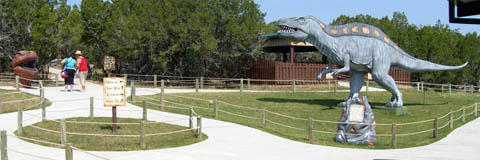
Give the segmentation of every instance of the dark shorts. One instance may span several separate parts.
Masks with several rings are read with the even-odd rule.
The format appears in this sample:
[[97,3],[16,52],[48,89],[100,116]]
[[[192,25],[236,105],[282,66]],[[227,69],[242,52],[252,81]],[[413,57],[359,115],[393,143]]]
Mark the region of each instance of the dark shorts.
[[74,85],[74,81],[75,73],[76,71],[72,69],[67,69],[65,70],[68,76],[69,77],[65,78],[65,85]]

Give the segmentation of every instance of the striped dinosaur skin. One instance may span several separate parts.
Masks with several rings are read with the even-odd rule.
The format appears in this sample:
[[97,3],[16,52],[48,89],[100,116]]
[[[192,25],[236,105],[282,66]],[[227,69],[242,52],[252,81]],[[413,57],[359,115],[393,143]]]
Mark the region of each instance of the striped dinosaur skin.
[[[391,67],[403,70],[409,72],[417,72],[451,70],[455,70],[465,67],[468,63],[457,66],[447,66],[415,58],[406,53],[400,48],[384,33],[376,27],[370,25],[359,23],[351,23],[343,25],[333,26],[326,25],[314,17],[308,15],[307,17],[291,18],[286,18],[278,20],[278,25],[280,29],[278,33],[279,37],[290,39],[301,42],[303,41],[311,43],[317,48],[319,52],[326,56],[329,64],[327,69],[319,73],[317,77],[321,79],[322,75],[331,72],[335,75],[344,72],[349,72],[350,78],[350,95],[347,100],[358,100],[358,95],[363,84],[364,77],[367,73],[371,73],[374,80],[381,86],[393,94],[390,102],[385,105],[388,107],[398,107],[403,106],[403,102],[402,95],[393,79],[388,73]],[[345,67],[338,69],[332,69],[334,64]],[[345,106],[347,102],[342,102],[338,106]]]
[[384,42],[404,54],[408,55],[408,54],[395,44],[383,31],[378,28],[374,26],[362,23],[350,23],[343,25],[326,25],[323,23],[319,21],[317,21],[322,28],[324,32],[328,34],[333,37],[352,36],[359,36],[366,37],[375,38]]

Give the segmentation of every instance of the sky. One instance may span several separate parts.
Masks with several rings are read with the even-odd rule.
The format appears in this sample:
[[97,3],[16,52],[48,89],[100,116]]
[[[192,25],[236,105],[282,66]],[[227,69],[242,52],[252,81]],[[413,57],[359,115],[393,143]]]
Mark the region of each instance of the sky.
[[[368,14],[379,19],[385,16],[392,17],[394,11],[404,12],[408,19],[409,23],[417,25],[434,25],[439,19],[442,24],[448,24],[453,29],[459,29],[460,33],[465,34],[469,32],[475,32],[480,33],[480,25],[468,24],[462,24],[448,23],[448,0],[253,0],[260,6],[260,10],[264,13],[266,13],[265,22],[268,23],[286,17],[294,17],[310,15],[316,17],[325,23],[329,23],[341,15],[354,16],[361,14]],[[71,5],[75,4],[79,5],[81,0],[68,0],[67,3]],[[480,18],[480,16],[476,16],[473,18]]]

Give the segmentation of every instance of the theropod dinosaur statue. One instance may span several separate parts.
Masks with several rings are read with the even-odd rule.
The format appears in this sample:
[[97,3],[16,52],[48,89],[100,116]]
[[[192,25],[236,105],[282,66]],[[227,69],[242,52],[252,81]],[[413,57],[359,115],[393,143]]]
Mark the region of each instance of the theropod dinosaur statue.
[[[408,72],[438,71],[459,69],[466,66],[468,62],[462,65],[456,66],[448,66],[434,63],[416,58],[409,55],[400,48],[385,34],[379,29],[370,25],[359,23],[352,23],[336,26],[332,26],[326,25],[314,17],[310,16],[296,18],[285,18],[278,21],[279,30],[278,35],[283,38],[287,38],[296,41],[304,41],[312,44],[323,54],[327,57],[329,64],[327,69],[319,73],[317,77],[321,79],[322,74],[333,72],[334,75],[343,72],[349,72],[350,78],[350,95],[347,100],[353,98],[358,99],[358,94],[363,84],[365,74],[370,72],[375,82],[393,94],[391,100],[392,101],[386,104],[387,107],[398,107],[403,106],[402,94],[398,89],[392,77],[387,74],[391,66]],[[338,69],[332,69],[333,64],[341,65],[345,67]],[[342,102],[338,106],[345,106],[346,102]]]

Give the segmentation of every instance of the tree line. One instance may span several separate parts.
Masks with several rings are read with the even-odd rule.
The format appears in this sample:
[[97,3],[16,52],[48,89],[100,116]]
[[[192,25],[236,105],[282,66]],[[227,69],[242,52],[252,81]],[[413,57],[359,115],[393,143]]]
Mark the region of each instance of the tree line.
[[[35,50],[39,56],[39,65],[45,65],[55,58],[63,58],[66,52],[82,51],[92,65],[98,68],[103,68],[103,57],[107,55],[116,57],[116,73],[143,74],[154,74],[180,76],[226,77],[231,78],[248,77],[255,60],[266,57],[261,51],[262,41],[261,35],[277,31],[276,22],[266,24],[264,20],[265,14],[260,11],[258,5],[252,0],[230,0],[226,1],[208,0],[119,0],[112,1],[94,0],[82,0],[80,6],[68,6],[65,0],[0,0],[0,62],[10,62],[18,50]],[[341,15],[330,24],[343,24],[353,22],[359,22],[371,24],[380,28],[403,49],[414,57],[446,65],[457,65],[469,60],[469,65],[464,69],[453,71],[421,73],[412,73],[412,80],[442,83],[461,83],[478,84],[480,71],[480,37],[475,33],[462,34],[439,22],[432,26],[419,26],[408,23],[407,17],[403,13],[395,12],[392,18],[387,17],[377,18],[366,15],[359,15],[352,17]],[[0,63],[0,72],[11,72],[10,63]]]

